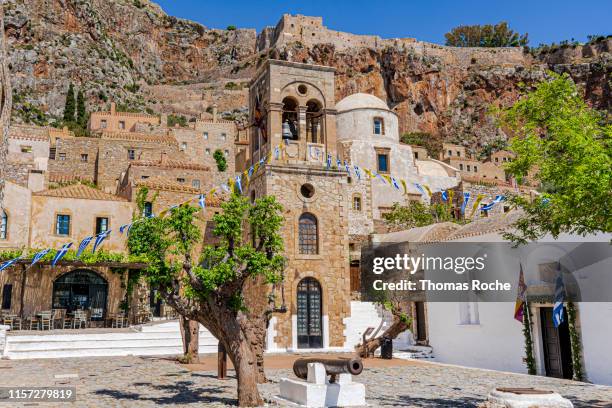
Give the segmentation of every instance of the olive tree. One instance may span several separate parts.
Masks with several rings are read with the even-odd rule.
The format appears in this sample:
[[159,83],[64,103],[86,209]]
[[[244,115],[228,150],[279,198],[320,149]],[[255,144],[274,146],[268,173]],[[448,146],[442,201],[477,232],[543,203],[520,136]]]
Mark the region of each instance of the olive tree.
[[283,243],[279,233],[282,221],[281,207],[273,197],[264,197],[251,203],[245,198],[238,195],[233,195],[221,205],[223,211],[213,217],[214,226],[213,233],[219,241],[213,246],[205,243],[195,216],[200,209],[189,205],[182,205],[172,210],[168,216],[147,218],[135,223],[130,233],[128,244],[131,253],[147,256],[148,266],[144,271],[149,281],[159,289],[160,296],[183,317],[200,323],[210,331],[226,349],[229,357],[235,368],[238,385],[238,398],[240,406],[258,406],[263,403],[257,388],[257,382],[262,380],[260,363],[265,339],[265,326],[270,314],[275,311],[275,304],[270,285],[281,283],[285,260],[279,253],[283,250]]

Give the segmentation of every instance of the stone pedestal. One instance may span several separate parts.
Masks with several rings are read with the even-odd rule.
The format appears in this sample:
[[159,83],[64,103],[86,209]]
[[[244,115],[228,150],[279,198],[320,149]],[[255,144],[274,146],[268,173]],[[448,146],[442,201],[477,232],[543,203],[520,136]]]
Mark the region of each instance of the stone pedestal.
[[289,379],[283,378],[280,382],[280,395],[276,397],[277,401],[283,406],[306,407],[333,407],[340,406],[344,407],[359,406],[365,406],[365,386],[360,383],[353,383],[351,374],[340,374],[335,383],[329,383],[326,378],[325,369],[323,365],[318,363],[312,363],[308,365],[308,374],[307,381]]
[[533,389],[496,389],[491,391],[486,402],[480,407],[485,408],[531,408],[535,407],[542,408],[573,408],[572,402],[555,392],[537,390]]

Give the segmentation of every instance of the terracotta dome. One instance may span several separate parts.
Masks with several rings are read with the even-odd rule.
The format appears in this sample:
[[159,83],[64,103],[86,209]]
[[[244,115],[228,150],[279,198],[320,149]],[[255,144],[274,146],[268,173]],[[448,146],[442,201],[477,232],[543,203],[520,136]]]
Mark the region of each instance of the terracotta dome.
[[384,101],[377,97],[371,94],[361,93],[357,93],[348,96],[344,98],[336,104],[336,110],[339,112],[347,111],[355,109],[376,109],[389,110],[388,106]]

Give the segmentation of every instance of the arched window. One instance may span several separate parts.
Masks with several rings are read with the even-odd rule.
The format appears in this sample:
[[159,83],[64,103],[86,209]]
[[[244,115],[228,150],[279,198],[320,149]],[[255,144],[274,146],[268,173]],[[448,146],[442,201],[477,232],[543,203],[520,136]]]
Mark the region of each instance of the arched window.
[[282,113],[282,121],[283,133],[282,137],[286,139],[298,140],[298,131],[299,127],[298,120],[298,104],[296,100],[290,97],[285,97],[282,102],[283,104]]
[[0,220],[0,239],[4,239],[3,240],[7,239],[8,223],[8,215],[3,210],[2,213]]
[[314,143],[323,143],[323,119],[322,104],[315,100],[309,100],[306,105],[306,119],[307,141]]
[[384,119],[380,117],[375,117],[373,120],[373,131],[375,135],[385,135]]
[[299,229],[298,233],[299,237],[299,254],[309,254],[311,255],[318,254],[318,226],[316,217],[312,214],[308,213],[303,213],[299,219]]

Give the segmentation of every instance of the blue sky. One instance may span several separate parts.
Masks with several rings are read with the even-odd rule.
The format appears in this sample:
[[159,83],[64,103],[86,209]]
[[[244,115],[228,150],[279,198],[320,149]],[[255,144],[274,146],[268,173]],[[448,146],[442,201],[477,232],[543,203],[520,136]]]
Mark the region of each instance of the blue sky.
[[612,34],[612,0],[588,0],[582,1],[554,0],[513,0],[509,1],[489,0],[440,0],[436,1],[392,0],[385,1],[335,0],[286,1],[282,0],[156,0],[168,14],[193,20],[212,28],[226,28],[229,24],[242,28],[255,28],[259,32],[263,27],[275,24],[283,13],[323,16],[324,25],[332,29],[360,34],[377,34],[384,38],[403,37],[412,37],[425,41],[444,43],[444,34],[456,25],[493,23],[506,20],[515,31],[528,32],[531,46],[574,38],[583,42],[588,34]]

